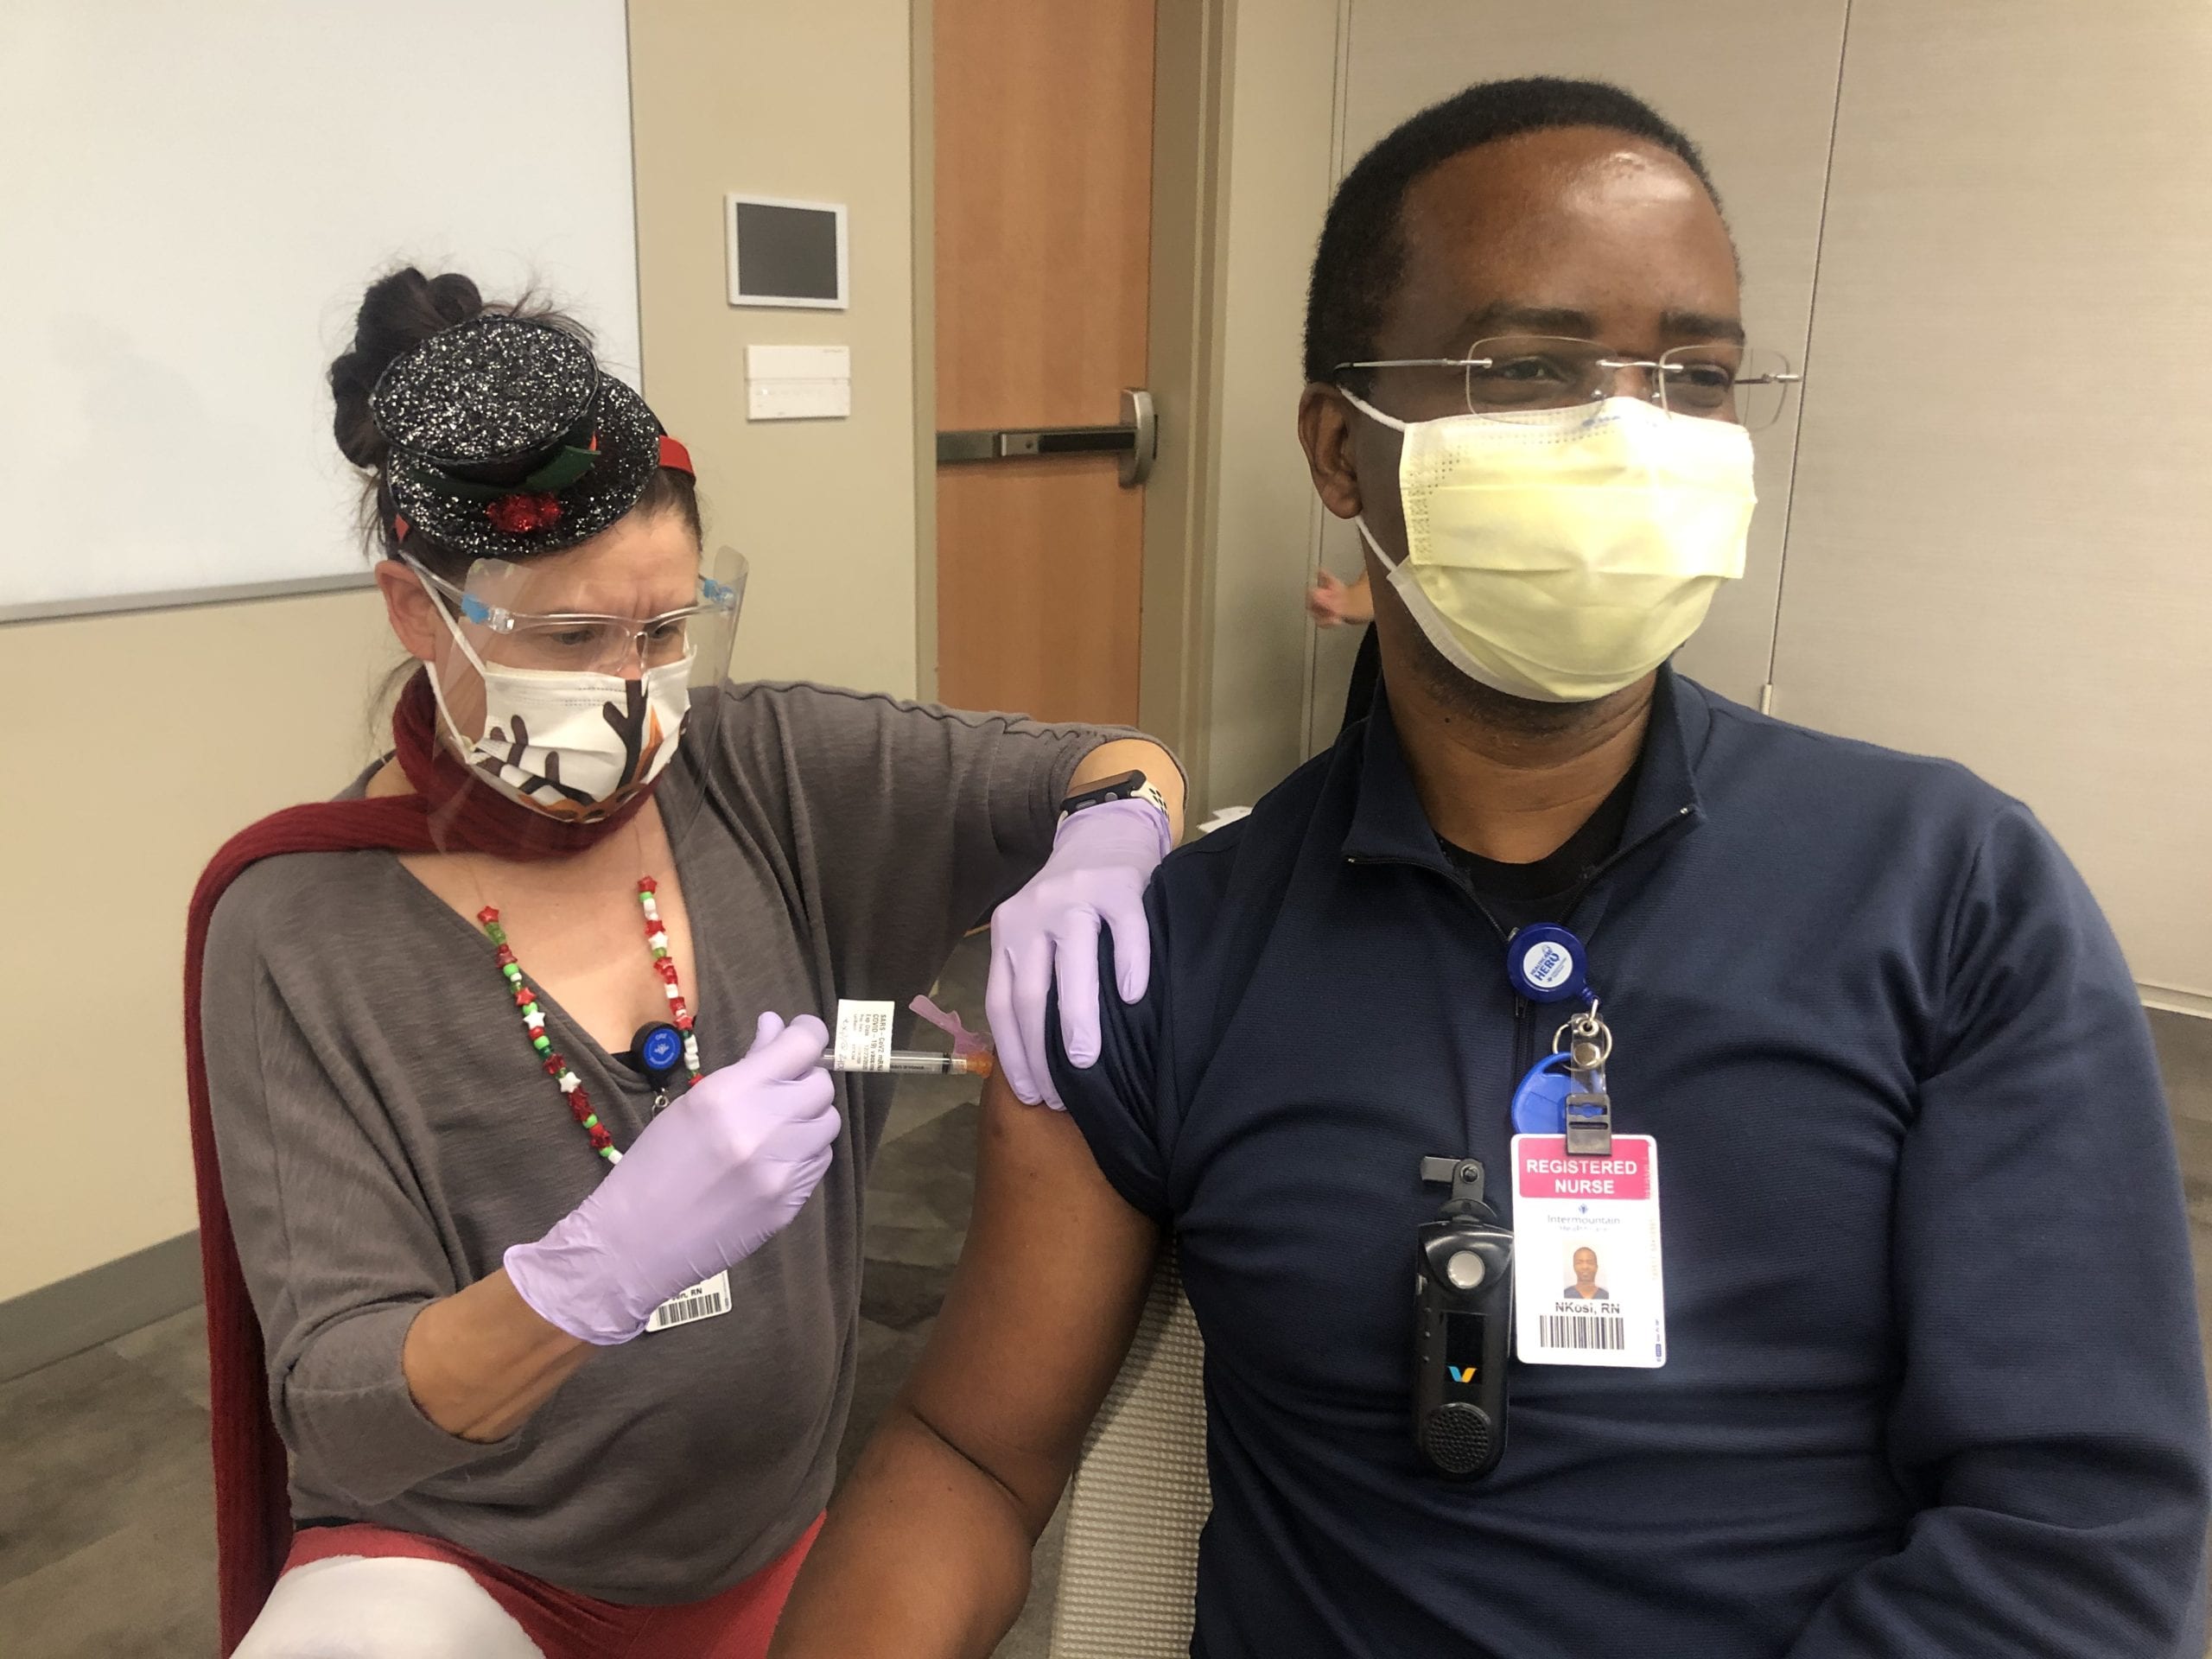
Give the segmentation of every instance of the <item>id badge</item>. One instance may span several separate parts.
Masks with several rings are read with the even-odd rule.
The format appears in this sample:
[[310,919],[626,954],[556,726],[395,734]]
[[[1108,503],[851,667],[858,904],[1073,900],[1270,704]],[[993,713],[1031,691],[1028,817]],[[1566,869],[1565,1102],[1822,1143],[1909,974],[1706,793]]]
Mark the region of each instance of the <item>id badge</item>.
[[731,1306],[728,1270],[724,1270],[686,1289],[657,1306],[644,1328],[650,1333],[728,1313]]
[[1653,1136],[1614,1135],[1611,1157],[1567,1157],[1561,1135],[1518,1134],[1511,1139],[1516,1356],[1522,1363],[1656,1369],[1665,1363],[1665,1333],[1657,1160]]

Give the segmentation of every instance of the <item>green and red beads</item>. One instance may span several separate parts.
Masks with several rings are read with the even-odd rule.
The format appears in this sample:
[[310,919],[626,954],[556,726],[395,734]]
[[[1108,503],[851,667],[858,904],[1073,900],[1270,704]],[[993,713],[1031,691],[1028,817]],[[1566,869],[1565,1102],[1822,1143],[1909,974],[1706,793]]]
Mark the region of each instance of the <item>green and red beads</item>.
[[562,1055],[554,1050],[544,1029],[546,1016],[535,991],[525,983],[518,963],[508,943],[496,908],[488,906],[480,912],[477,918],[488,938],[495,944],[501,971],[510,986],[531,1043],[543,1067],[566,1098],[574,1118],[585,1130],[595,1152],[610,1165],[620,1163],[621,1155],[593,1107],[584,1086]]
[[695,1081],[702,1073],[697,1042],[693,1031],[693,1017],[683,996],[677,966],[671,955],[665,929],[657,908],[657,881],[650,876],[640,877],[637,894],[645,921],[646,940],[656,969],[664,982],[670,1006],[671,1021],[683,1034],[684,1059],[688,1072]]
[[[578,1124],[585,1129],[594,1150],[610,1165],[620,1163],[622,1155],[594,1109],[584,1085],[545,1033],[546,1015],[537,992],[527,984],[494,906],[486,906],[476,918],[496,950],[497,960],[523,1020],[528,1039],[544,1071],[556,1081]],[[636,893],[645,918],[646,940],[657,975],[664,983],[673,1024],[682,1034],[686,1070],[694,1081],[701,1076],[702,1068],[692,1014],[683,999],[677,967],[670,951],[665,928],[658,912],[656,880],[641,876]]]

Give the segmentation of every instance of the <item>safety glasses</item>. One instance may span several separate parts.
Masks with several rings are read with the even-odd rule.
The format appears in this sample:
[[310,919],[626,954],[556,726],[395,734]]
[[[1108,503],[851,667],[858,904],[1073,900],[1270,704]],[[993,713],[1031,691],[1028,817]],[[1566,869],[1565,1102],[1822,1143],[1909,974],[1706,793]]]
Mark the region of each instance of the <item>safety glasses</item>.
[[418,574],[453,605],[473,647],[488,661],[510,668],[627,675],[694,658],[693,681],[708,684],[724,677],[750,569],[742,555],[725,546],[705,562],[693,601],[652,616],[632,616],[564,608],[558,603],[565,574],[539,563],[480,559],[458,586],[416,565]]

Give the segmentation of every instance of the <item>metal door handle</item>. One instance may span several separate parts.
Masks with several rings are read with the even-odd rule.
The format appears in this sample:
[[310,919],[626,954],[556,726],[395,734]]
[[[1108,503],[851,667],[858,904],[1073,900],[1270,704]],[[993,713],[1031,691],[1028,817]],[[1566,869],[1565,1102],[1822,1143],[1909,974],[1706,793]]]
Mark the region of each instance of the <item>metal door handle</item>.
[[1156,417],[1151,395],[1145,389],[1123,389],[1123,420],[1119,425],[939,431],[936,437],[936,458],[939,464],[957,463],[1083,454],[1118,454],[1121,457],[1121,481],[1124,487],[1138,487],[1147,480],[1157,454],[1158,439]]

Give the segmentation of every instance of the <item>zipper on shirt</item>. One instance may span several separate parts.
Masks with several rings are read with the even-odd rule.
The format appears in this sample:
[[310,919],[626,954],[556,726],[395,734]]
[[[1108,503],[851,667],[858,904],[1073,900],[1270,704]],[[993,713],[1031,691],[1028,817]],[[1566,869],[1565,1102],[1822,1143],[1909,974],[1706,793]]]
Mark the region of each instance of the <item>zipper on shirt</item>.
[[1592,886],[1630,855],[1669,834],[1689,819],[1696,810],[1693,805],[1684,804],[1672,817],[1659,824],[1633,842],[1624,845],[1591,870],[1575,893],[1567,908],[1570,916]]
[[[1625,843],[1590,871],[1562,907],[1569,918],[1596,883],[1630,856],[1676,829],[1692,817],[1695,809],[1686,804],[1674,816],[1631,842]],[[1397,856],[1373,857],[1357,855],[1346,856],[1346,863],[1363,867],[1400,866],[1444,876],[1450,889],[1488,923],[1503,944],[1510,944],[1511,934],[1475,897],[1461,880],[1420,861]],[[1516,1089],[1536,1061],[1534,1005],[1516,993],[1515,999],[1510,1089]],[[1595,935],[1595,928],[1581,940],[1587,949]],[[1473,1145],[1471,1121],[1469,1145]]]
[[[1590,870],[1568,899],[1562,910],[1568,920],[1594,885],[1633,855],[1675,830],[1692,817],[1696,809],[1686,804],[1672,817],[1631,842],[1625,843]],[[1414,868],[1446,880],[1448,887],[1488,923],[1503,944],[1510,943],[1510,932],[1479,903],[1459,879],[1421,861],[1395,855],[1374,856],[1349,854],[1344,862],[1358,868],[1397,867]],[[1595,929],[1582,940],[1588,946]],[[1526,999],[1517,999],[1526,1007]]]
[[[1510,944],[1510,933],[1475,897],[1461,880],[1414,860],[1395,856],[1375,857],[1347,855],[1346,863],[1363,867],[1400,866],[1443,877],[1454,893],[1488,924],[1503,945]],[[1533,1052],[1526,1061],[1522,1058],[1524,1049],[1533,1049],[1532,1005],[1516,993],[1510,1057],[1514,1066],[1509,1088],[1516,1088],[1534,1061]],[[1471,1098],[1463,1130],[1471,1153],[1476,1143],[1476,1109]]]

